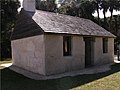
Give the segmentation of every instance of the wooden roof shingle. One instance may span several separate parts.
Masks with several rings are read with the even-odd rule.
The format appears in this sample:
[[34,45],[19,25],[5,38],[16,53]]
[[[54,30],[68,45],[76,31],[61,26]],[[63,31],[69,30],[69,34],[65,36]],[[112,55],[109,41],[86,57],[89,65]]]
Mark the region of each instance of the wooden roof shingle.
[[[94,36],[111,37],[115,37],[114,35],[103,28],[92,21],[87,19],[65,15],[49,12],[37,10],[36,11],[35,13],[27,12],[23,10],[21,11],[21,15],[22,13],[21,17],[18,17],[18,21],[17,21],[15,30],[14,31],[12,36],[12,40],[15,39],[23,38],[22,34],[24,34],[24,38],[26,34],[26,36],[26,37],[31,36],[37,35],[45,33],[49,33],[66,34],[81,35],[90,36]],[[32,34],[33,35],[29,35],[27,34],[31,34],[26,32],[31,32]],[[18,23],[22,22],[21,23],[21,24]],[[16,37],[20,36],[19,37],[19,38]]]

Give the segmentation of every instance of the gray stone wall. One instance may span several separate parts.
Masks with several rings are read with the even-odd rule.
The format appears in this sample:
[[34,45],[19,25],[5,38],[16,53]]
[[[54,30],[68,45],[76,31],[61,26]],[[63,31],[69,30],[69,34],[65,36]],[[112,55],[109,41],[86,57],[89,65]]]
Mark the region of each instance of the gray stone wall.
[[59,73],[64,72],[73,71],[71,70],[76,70],[84,68],[84,55],[85,57],[84,52],[85,52],[84,49],[84,45],[83,38],[79,36],[72,36],[72,55],[70,56],[63,56],[63,36],[57,35],[45,35],[45,53],[46,73],[47,75]]
[[[82,36],[72,36],[72,56],[63,56],[63,36],[57,35],[45,35],[45,64],[46,75],[54,74],[59,73],[71,71],[81,69],[85,67],[85,43]],[[114,38],[108,38],[108,53],[103,53],[102,38],[103,37],[95,37],[95,41],[93,46],[94,46],[93,63],[95,65],[100,65],[110,63],[114,61],[113,56],[114,58]]]
[[12,55],[13,65],[20,67],[27,70],[32,71],[32,72],[41,74],[45,75],[45,57],[44,42],[44,36],[42,35],[38,35],[40,36],[35,36],[21,39],[15,40],[14,39],[11,43],[12,49]]
[[114,62],[114,38],[108,38],[108,53],[103,53],[103,46],[102,41],[102,37],[96,37],[95,42],[95,46],[94,44],[95,48],[94,51],[95,49],[94,53],[95,51],[94,55],[95,53],[94,58],[94,65],[100,65],[109,63]]
[[24,10],[32,12],[35,12],[35,0],[23,0],[23,3],[22,3]]
[[[85,68],[85,43],[82,36],[78,36],[72,35],[72,55],[70,56],[63,56],[63,36],[61,35],[38,35],[40,36],[35,36],[21,39],[15,40],[14,39],[11,43],[12,49],[12,55],[13,65],[17,66],[22,68],[33,72],[36,73],[44,75],[48,75],[55,74],[77,70],[84,68]],[[94,54],[93,56],[94,60],[93,61],[94,65],[100,65],[113,62],[114,52],[114,38],[108,38],[108,53],[103,53],[102,41],[102,37],[97,37],[95,38],[94,47]]]

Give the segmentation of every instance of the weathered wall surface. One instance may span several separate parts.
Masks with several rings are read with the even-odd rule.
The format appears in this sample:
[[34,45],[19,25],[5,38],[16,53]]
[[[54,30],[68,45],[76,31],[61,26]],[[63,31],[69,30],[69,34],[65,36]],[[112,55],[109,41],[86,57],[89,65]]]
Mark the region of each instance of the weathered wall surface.
[[85,52],[84,49],[85,48],[84,45],[83,38],[79,36],[72,36],[72,56],[63,56],[63,36],[57,35],[45,35],[45,53],[46,73],[47,75],[54,74],[58,73],[71,71],[73,70],[77,70],[83,68],[84,68],[84,55],[85,57],[84,52]]
[[[83,39],[83,37],[79,36],[72,36],[72,56],[63,56],[63,36],[57,35],[45,35],[45,50],[46,54],[45,52],[46,73],[47,75],[54,74],[58,73],[71,71],[81,69],[85,67],[85,43]],[[114,54],[114,38],[108,38],[108,53],[103,53],[102,38],[103,37],[96,37],[95,40],[93,47],[94,46],[93,63],[93,65],[100,65],[109,63],[113,62],[114,58],[113,60]]]
[[103,47],[102,38],[100,37],[96,37],[95,42],[95,46],[94,44],[95,48],[94,51],[95,49],[94,53],[95,51],[94,55],[95,53],[94,58],[94,65],[99,65],[109,63],[114,62],[114,38],[108,38],[108,53],[103,53]]
[[35,12],[35,0],[23,0],[23,6],[24,10],[28,11]]
[[21,39],[15,40],[14,39],[11,43],[12,49],[12,53],[13,65],[15,65],[24,69],[37,73],[45,75],[45,60],[44,62],[45,57],[44,42],[44,36],[42,35],[38,35],[40,36],[35,36]]
[[[60,73],[67,72],[80,69],[85,68],[85,43],[82,36],[72,36],[72,55],[70,56],[63,56],[63,36],[61,35],[38,35],[40,36],[35,36],[21,39],[15,40],[12,41],[12,53],[13,65],[15,65],[22,68],[39,74],[46,75],[55,74]],[[103,53],[102,41],[102,37],[97,37],[95,38],[94,47],[94,52],[93,59],[94,57],[93,64],[96,65],[100,65],[108,63],[113,62],[114,52],[114,39],[112,38],[108,38],[108,53]]]

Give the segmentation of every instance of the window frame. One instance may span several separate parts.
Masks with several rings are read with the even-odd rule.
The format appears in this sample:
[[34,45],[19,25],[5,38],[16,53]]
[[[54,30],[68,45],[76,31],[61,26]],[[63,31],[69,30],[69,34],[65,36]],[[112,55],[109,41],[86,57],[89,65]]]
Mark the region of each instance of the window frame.
[[72,37],[70,36],[63,36],[63,56],[72,56]]
[[104,38],[102,39],[103,45],[103,53],[108,53],[108,38]]

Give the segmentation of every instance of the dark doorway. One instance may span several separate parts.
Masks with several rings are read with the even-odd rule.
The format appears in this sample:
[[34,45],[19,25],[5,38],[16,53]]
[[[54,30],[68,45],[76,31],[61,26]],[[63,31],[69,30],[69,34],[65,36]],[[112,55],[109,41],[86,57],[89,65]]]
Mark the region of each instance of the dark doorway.
[[88,67],[94,66],[93,65],[94,61],[93,63],[94,59],[94,38],[90,37],[84,37],[85,45],[85,65],[86,69]]

